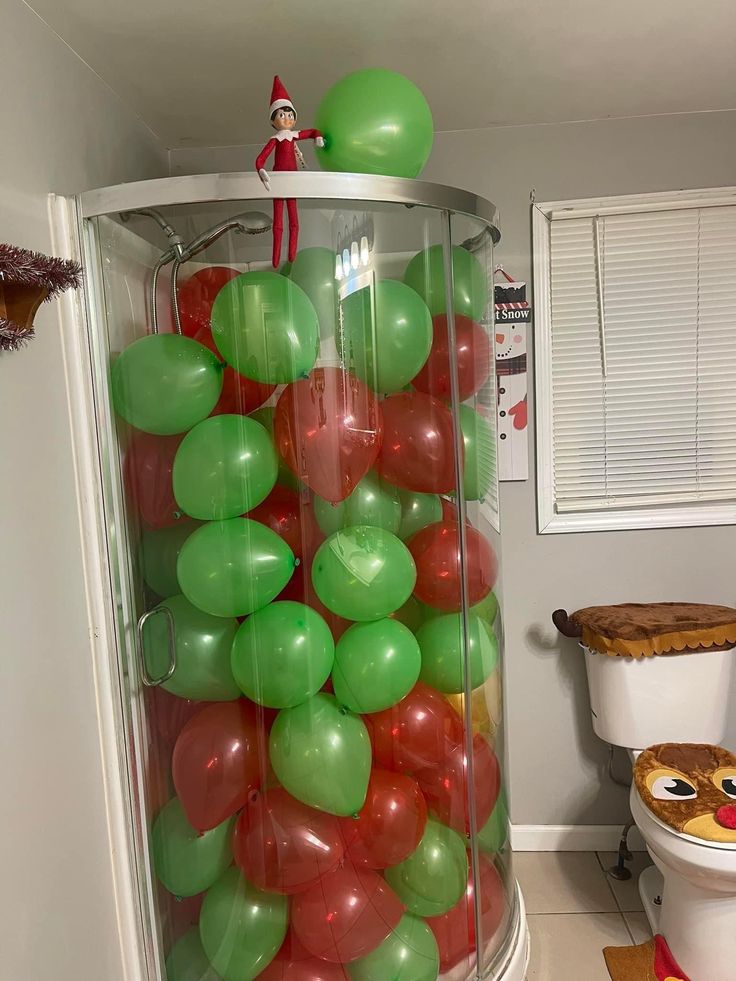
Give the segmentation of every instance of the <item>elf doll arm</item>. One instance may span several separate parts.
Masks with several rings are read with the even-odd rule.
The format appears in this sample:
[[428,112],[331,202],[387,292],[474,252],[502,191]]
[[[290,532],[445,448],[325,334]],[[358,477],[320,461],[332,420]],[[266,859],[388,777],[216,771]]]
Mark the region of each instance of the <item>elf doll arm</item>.
[[311,128],[298,131],[298,140],[307,139],[314,139],[317,147],[324,147],[325,143],[323,136],[318,129]]
[[255,166],[259,177],[267,190],[270,190],[270,181],[269,176],[265,168],[266,162],[275,149],[277,142],[275,138],[271,138],[264,147],[256,159]]

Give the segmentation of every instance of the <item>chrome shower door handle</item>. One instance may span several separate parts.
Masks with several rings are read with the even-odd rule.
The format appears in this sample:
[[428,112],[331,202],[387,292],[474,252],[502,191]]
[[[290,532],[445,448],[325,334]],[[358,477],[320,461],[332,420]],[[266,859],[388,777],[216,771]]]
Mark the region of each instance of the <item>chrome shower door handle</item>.
[[[172,611],[167,606],[158,606],[142,614],[138,620],[136,629],[138,652],[140,660],[142,679],[145,686],[152,687],[160,685],[171,678],[176,668],[175,624]],[[150,674],[146,662],[143,631],[145,624],[148,620],[159,614],[165,614],[167,621],[168,645],[169,656],[167,669],[164,674],[157,678],[153,678]]]

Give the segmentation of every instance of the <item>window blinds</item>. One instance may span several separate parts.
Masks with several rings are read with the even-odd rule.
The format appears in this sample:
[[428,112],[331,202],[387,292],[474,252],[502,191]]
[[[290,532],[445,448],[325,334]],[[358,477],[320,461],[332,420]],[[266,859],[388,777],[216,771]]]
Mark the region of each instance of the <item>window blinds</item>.
[[550,286],[553,468],[555,509],[559,514],[622,508],[647,508],[736,500],[736,205],[566,218],[550,221]]

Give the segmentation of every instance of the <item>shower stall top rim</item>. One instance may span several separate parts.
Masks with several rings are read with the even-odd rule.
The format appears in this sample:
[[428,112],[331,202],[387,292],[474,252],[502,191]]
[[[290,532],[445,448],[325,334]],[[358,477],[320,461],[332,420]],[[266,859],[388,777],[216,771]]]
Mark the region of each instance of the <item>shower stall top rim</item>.
[[482,219],[488,226],[494,245],[500,240],[497,209],[492,203],[472,192],[445,185],[410,179],[362,174],[315,172],[275,174],[271,176],[271,189],[267,192],[256,173],[241,172],[171,177],[122,184],[86,191],[78,196],[80,215],[84,219],[145,208],[234,200],[267,201],[277,198],[293,198],[328,202],[352,200],[357,202],[402,204],[408,207],[419,206]]

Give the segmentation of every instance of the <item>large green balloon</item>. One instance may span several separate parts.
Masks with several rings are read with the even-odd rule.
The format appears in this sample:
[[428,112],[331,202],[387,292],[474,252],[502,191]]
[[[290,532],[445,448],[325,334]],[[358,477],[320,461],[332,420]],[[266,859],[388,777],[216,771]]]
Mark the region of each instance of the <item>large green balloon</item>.
[[227,870],[208,891],[203,903],[200,918],[200,936],[204,950],[218,976],[225,981],[250,981],[262,972],[274,957],[283,942],[288,927],[288,900],[286,896],[261,891],[247,881],[234,866]]
[[354,491],[344,500],[336,504],[314,495],[314,514],[321,529],[327,536],[346,527],[357,525],[369,525],[383,528],[395,534],[399,529],[402,511],[398,489],[385,481],[374,471],[370,471],[356,486]]
[[[260,408],[249,414],[249,418],[257,422],[265,428],[269,434],[273,445],[273,436],[275,407],[271,406],[261,406]],[[291,471],[277,452],[278,469],[277,482],[278,483],[298,491],[302,485],[298,478]]]
[[[453,245],[452,252],[454,311],[477,321],[483,316],[488,298],[488,289],[486,275],[479,261],[467,249]],[[404,282],[415,290],[425,301],[433,316],[446,313],[444,264],[442,245],[433,245],[414,256],[407,266],[404,276]]]
[[[198,609],[182,595],[174,595],[158,605],[170,610],[173,618],[176,658],[176,667],[171,677],[161,685],[164,689],[181,698],[208,701],[230,701],[241,695],[230,668],[230,651],[239,624],[234,618],[215,617]],[[145,659],[149,674],[157,678],[165,674],[169,661],[169,630],[168,619],[164,613],[149,617],[143,628],[143,645]]]
[[[422,655],[421,681],[445,693],[460,693],[464,691],[463,651],[464,643],[461,613],[452,613],[437,617],[425,623],[416,634]],[[499,657],[498,641],[493,633],[479,617],[469,613],[468,620],[468,659],[470,671],[470,687],[474,689],[482,685],[497,665]]]
[[478,843],[481,850],[487,854],[494,855],[503,849],[508,837],[508,812],[504,788],[502,787],[499,796],[492,812],[485,824],[478,832]]
[[295,557],[286,542],[262,523],[245,518],[233,518],[223,521],[210,522],[197,529],[184,543],[177,563],[177,576],[182,592],[198,608],[216,616],[228,617],[248,615],[273,600],[289,581],[295,567]]
[[432,341],[432,322],[427,306],[415,290],[397,281],[384,280],[349,295],[342,303],[342,351],[344,360],[361,380],[378,393],[393,393],[402,389],[422,368],[430,352]]
[[194,829],[188,821],[178,798],[173,798],[161,810],[154,823],[151,834],[152,849],[155,871],[160,881],[172,895],[183,897],[195,895],[210,887],[230,864],[232,860],[231,840],[236,817],[230,818],[208,831],[200,832]]
[[257,611],[240,626],[232,648],[232,672],[241,690],[252,700],[271,708],[293,707],[305,701],[319,690],[328,678],[333,665],[335,646],[331,631],[324,619],[312,608],[301,603],[284,601],[272,603]]
[[251,271],[237,277],[220,290],[213,305],[211,317],[212,334],[218,349],[227,362],[248,378],[264,383],[277,384],[290,382],[307,376],[316,361],[319,345],[319,332],[316,312],[305,292],[287,277],[268,271]]
[[491,487],[495,463],[495,451],[494,436],[488,421],[468,405],[460,405],[459,415],[464,445],[464,458],[463,481],[465,500],[482,500],[488,493]]
[[236,517],[254,508],[266,498],[275,484],[278,471],[277,457],[272,438],[263,426],[251,418],[234,414],[223,414],[203,420],[185,436],[176,453],[173,469],[173,489],[178,506],[190,516],[204,520],[212,520]]
[[297,707],[281,710],[271,729],[269,744],[270,760],[277,778],[291,795],[316,809],[343,816],[358,814],[365,801],[371,766],[371,745],[365,725],[359,717],[340,707],[334,697],[321,692]]
[[433,139],[433,123],[430,109],[421,91],[403,75],[383,69],[364,69],[348,75],[333,86],[324,97],[316,114],[315,125],[325,136],[325,147],[316,151],[319,164],[323,170],[378,174],[411,178],[416,178],[425,165],[431,151]]
[[335,252],[331,249],[320,247],[308,247],[298,252],[289,272],[290,277],[306,294],[312,303],[318,316],[320,335],[324,339],[334,336],[337,306],[337,295],[335,275]]
[[416,569],[411,555],[406,547],[396,536],[381,528],[361,525],[347,528],[331,535],[318,549],[312,565],[312,580],[319,599],[333,612],[347,619],[365,621],[381,619],[401,607],[413,590],[416,579]]
[[489,627],[492,627],[498,615],[499,609],[499,601],[494,591],[492,591],[477,604],[470,608],[470,613],[478,616],[487,623]]
[[144,529],[141,538],[141,560],[143,580],[158,596],[167,597],[180,592],[177,574],[177,566],[178,558],[184,544],[194,531],[200,526],[199,522],[184,520],[172,526],[159,529]]
[[348,977],[354,981],[437,981],[440,963],[438,946],[430,927],[422,920],[410,914],[405,914],[391,933],[377,948],[367,955],[347,965]]
[[429,819],[423,836],[415,851],[403,862],[385,870],[385,878],[410,912],[423,918],[441,915],[453,907],[460,899],[466,889],[468,873],[468,862],[465,842],[458,833],[433,819]]
[[219,977],[211,966],[202,946],[198,927],[193,927],[178,939],[171,949],[166,959],[166,981],[220,981]]
[[184,432],[209,415],[220,397],[223,381],[222,365],[209,349],[190,338],[176,334],[153,334],[138,339],[122,351],[111,367],[112,398],[116,412],[132,425],[148,433],[166,435]]
[[419,530],[442,519],[442,507],[439,495],[405,490],[399,490],[401,505],[401,522],[398,532],[400,539],[406,540]]
[[421,667],[421,655],[419,645],[411,630],[395,619],[385,618],[374,622],[353,624],[338,641],[332,677],[335,695],[338,701],[353,711],[362,714],[380,711],[397,703],[415,686]]

